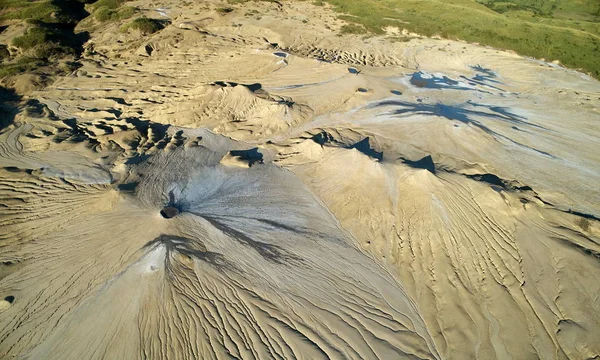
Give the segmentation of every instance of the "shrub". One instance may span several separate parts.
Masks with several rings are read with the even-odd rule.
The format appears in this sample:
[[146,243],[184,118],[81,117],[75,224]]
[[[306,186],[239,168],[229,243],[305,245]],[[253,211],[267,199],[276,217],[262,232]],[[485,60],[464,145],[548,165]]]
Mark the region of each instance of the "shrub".
[[24,35],[16,37],[12,40],[12,44],[17,47],[23,50],[27,50],[34,47],[48,42],[55,41],[57,37],[55,33],[51,30],[47,28],[39,27],[34,27],[28,29]]
[[580,227],[583,231],[588,232],[590,228],[591,224],[589,220],[585,218],[581,217],[576,220],[575,219],[575,224]]
[[75,0],[43,0],[39,1],[15,0],[2,0],[0,3],[0,20],[17,19],[28,21],[40,21],[49,24],[74,24],[87,14],[83,10],[83,4]]
[[93,14],[95,19],[102,22],[107,21],[116,20],[120,20],[128,18],[132,16],[135,12],[135,8],[129,6],[118,9],[117,10],[108,8],[103,6],[98,8]]
[[134,30],[138,30],[144,34],[151,34],[156,32],[160,30],[164,27],[162,22],[160,20],[147,18],[148,17],[140,17],[125,25],[121,28],[121,32],[126,32],[130,30],[130,29]]
[[13,39],[12,44],[17,47],[26,52],[25,54],[30,58],[40,59],[59,58],[68,55],[75,54],[77,45],[76,40],[69,37],[69,34],[61,32],[52,28],[42,27],[33,27],[28,29],[24,35]]
[[99,0],[97,1],[91,5],[91,8],[95,10],[99,9],[103,7],[109,9],[113,9],[113,10],[118,8],[126,1],[122,0]]

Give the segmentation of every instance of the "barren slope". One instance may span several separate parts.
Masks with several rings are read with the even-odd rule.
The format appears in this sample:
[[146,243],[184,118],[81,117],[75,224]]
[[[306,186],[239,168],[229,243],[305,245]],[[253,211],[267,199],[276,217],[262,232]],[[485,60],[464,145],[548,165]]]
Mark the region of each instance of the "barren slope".
[[328,9],[301,2],[247,3],[228,13],[216,11],[223,3],[135,2],[149,17],[168,18],[172,23],[157,34],[121,33],[118,22],[93,30],[81,70],[31,94],[13,123],[0,132],[0,317],[0,357],[42,359],[342,358],[365,359],[592,359],[600,356],[600,227],[600,83],[577,72],[476,45],[417,37],[408,42],[397,42],[397,28],[382,37],[337,36],[341,23]]

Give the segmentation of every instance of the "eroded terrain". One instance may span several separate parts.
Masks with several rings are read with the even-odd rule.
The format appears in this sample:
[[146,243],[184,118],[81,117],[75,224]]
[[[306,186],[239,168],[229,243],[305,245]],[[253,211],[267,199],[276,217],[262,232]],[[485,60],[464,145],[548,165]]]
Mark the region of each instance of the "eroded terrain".
[[198,5],[166,0],[152,4],[136,1],[148,16],[168,20],[170,24],[156,34],[120,33],[117,23],[93,30],[80,70],[42,90],[31,92],[13,121],[0,132],[0,245],[0,357],[42,359],[189,358],[245,358],[592,359],[600,356],[600,252],[598,219],[600,215],[600,83],[580,73],[497,50],[459,42],[413,37],[399,42],[397,28],[380,37],[338,36],[341,21],[328,9],[301,2],[247,3],[227,13],[218,10],[220,3]]

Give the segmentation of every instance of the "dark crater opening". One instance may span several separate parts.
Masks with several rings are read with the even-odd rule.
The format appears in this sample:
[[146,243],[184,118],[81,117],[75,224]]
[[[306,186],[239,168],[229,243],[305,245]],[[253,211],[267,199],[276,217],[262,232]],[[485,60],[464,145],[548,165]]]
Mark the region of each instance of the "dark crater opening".
[[160,212],[160,213],[164,218],[169,219],[174,217],[178,215],[180,211],[175,207],[169,206],[165,206]]
[[167,205],[160,211],[161,216],[162,216],[167,219],[168,219],[172,218],[176,216],[181,212],[181,208],[175,204],[175,196],[173,191],[169,191],[169,201]]
[[11,304],[14,302],[15,298],[14,296],[8,296],[4,298],[4,300]]

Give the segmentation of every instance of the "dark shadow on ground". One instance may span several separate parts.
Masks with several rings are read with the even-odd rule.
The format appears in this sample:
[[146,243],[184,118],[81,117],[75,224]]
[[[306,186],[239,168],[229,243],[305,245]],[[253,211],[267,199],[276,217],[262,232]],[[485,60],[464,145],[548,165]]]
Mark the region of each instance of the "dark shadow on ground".
[[263,162],[263,154],[261,154],[258,150],[258,148],[251,148],[253,149],[243,150],[234,150],[230,151],[231,156],[239,157],[241,160],[248,161],[249,166],[253,166],[256,162],[262,164]]
[[428,155],[419,160],[414,161],[407,159],[401,158],[399,159],[403,161],[403,163],[411,167],[419,169],[424,169],[434,174],[436,173],[435,165],[431,156],[432,155]]
[[0,131],[13,123],[15,117],[19,112],[19,105],[22,97],[18,95],[14,89],[6,88],[0,86]]
[[369,138],[367,137],[356,143],[348,147],[348,148],[353,149],[355,149],[366,155],[379,161],[383,161],[383,152],[379,152],[377,151],[372,147],[371,147]]

